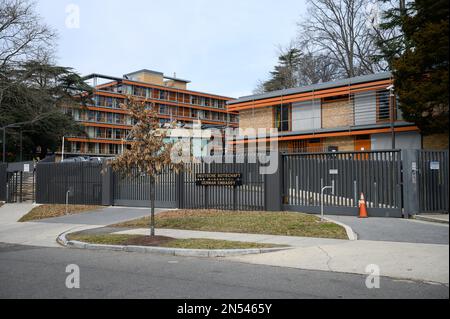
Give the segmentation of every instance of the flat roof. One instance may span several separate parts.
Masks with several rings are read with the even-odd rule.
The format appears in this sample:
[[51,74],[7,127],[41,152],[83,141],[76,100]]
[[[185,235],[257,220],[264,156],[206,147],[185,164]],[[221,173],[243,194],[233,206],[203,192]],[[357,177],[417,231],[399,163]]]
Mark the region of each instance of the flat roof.
[[279,90],[271,92],[260,94],[246,96],[240,97],[236,100],[230,101],[226,104],[231,105],[246,102],[281,96],[285,96],[299,93],[303,93],[320,90],[345,86],[349,85],[388,79],[392,76],[391,72],[383,72],[379,73],[355,77],[333,81],[306,86],[287,89]]

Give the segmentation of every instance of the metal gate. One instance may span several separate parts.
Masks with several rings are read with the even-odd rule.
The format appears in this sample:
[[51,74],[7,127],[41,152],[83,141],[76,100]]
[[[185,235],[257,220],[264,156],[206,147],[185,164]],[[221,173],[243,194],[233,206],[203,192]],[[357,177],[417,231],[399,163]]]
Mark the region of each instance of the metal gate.
[[401,158],[400,151],[373,151],[369,152],[344,152],[283,154],[283,209],[315,213],[320,211],[322,187],[334,184],[335,188],[334,195],[327,191],[324,196],[324,203],[327,213],[345,215],[357,215],[360,193],[364,193],[367,206],[372,216],[402,217]]
[[[141,174],[136,177],[124,176],[117,172],[113,172],[113,199],[115,207],[116,206],[150,207],[150,194],[151,186],[150,177],[145,174]],[[161,208],[176,208],[178,196],[177,191],[177,182],[178,174],[172,171],[166,171],[159,175],[155,179],[155,206]]]
[[9,203],[19,203],[27,201],[35,201],[35,168],[33,162],[21,162],[17,163],[11,163],[7,164],[6,171],[1,174],[6,174],[6,181],[4,193],[5,201]]
[[449,151],[434,151],[420,150],[418,153],[419,199],[420,213],[448,213],[449,209]]

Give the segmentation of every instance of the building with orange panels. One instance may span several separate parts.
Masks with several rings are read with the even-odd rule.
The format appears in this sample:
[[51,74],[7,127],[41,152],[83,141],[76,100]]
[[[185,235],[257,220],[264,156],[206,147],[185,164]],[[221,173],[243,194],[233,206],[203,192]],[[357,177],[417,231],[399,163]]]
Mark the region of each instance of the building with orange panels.
[[391,149],[394,145],[396,149],[421,149],[424,142],[418,128],[413,124],[404,121],[395,96],[392,77],[389,72],[385,72],[308,86],[243,97],[228,102],[228,111],[239,113],[239,126],[242,135],[233,143],[240,144],[247,144],[249,140],[255,140],[254,136],[243,133],[246,128],[275,128],[278,132],[279,149],[283,151],[298,152],[351,151]]
[[113,156],[122,152],[127,143],[126,140],[133,123],[125,110],[121,109],[120,106],[128,96],[132,95],[145,101],[149,107],[156,108],[162,125],[167,122],[176,121],[182,126],[188,128],[192,127],[193,121],[201,120],[202,128],[215,128],[238,127],[238,113],[227,111],[226,104],[231,98],[223,96],[187,90],[188,81],[175,77],[166,77],[163,73],[144,69],[125,75],[121,78],[95,74],[89,75],[83,78],[95,89],[90,104],[81,106],[67,108],[63,111],[69,114],[78,122],[85,127],[85,134],[80,136],[73,136],[65,137],[64,150],[65,156],[78,156],[82,155],[97,156]]

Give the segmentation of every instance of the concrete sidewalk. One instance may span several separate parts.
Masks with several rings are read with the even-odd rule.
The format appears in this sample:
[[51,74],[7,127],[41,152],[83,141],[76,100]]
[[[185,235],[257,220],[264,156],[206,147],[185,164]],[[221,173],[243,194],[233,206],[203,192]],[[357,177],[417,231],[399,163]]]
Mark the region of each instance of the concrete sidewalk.
[[22,203],[18,204],[6,204],[0,207],[0,242],[14,244],[29,245],[43,247],[61,247],[56,241],[56,237],[63,232],[68,230],[79,231],[96,227],[98,226],[78,224],[64,224],[58,223],[48,224],[37,222],[29,222],[21,223],[17,222],[20,218],[28,213],[32,209],[39,205],[35,205],[30,203]]
[[[84,225],[91,225],[104,226],[140,218],[146,216],[150,216],[150,209],[148,208],[115,207],[105,207],[94,211],[84,212],[80,214],[76,214],[52,218],[44,219],[36,222],[43,223],[69,224]],[[167,211],[171,209],[162,209],[156,208],[155,213],[157,214],[163,211]]]
[[[366,274],[366,266],[373,264],[378,265],[383,276],[406,279],[435,282],[449,284],[449,246],[445,245],[361,240],[356,241],[331,239],[249,234],[194,231],[183,230],[159,229],[155,231],[159,235],[180,238],[203,238],[265,243],[283,244],[293,246],[293,249],[250,256],[229,257],[225,259],[246,263],[314,270],[318,270],[362,274]],[[115,234],[132,234],[149,235],[149,229],[134,229],[115,232]]]
[[350,226],[357,235],[360,240],[399,242],[434,244],[449,244],[449,226],[444,224],[439,224],[420,221],[412,219],[392,218],[380,218],[382,217],[362,219],[352,216],[333,216],[327,215],[328,219],[340,222]]
[[407,243],[372,241],[359,240],[325,245],[317,245],[309,247],[300,247],[285,251],[253,256],[229,257],[228,259],[241,262],[304,269],[363,274],[367,274],[366,267],[372,264],[379,266],[381,276],[435,282],[449,284],[449,245]]

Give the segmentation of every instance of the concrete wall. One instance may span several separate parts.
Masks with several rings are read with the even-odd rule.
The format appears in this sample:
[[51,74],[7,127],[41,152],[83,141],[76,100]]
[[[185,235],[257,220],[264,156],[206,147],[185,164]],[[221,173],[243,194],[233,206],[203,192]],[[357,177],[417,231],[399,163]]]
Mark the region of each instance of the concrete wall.
[[347,100],[341,100],[333,102],[322,103],[322,128],[330,128],[345,127],[353,125],[354,121],[353,110],[353,105]]
[[[396,149],[421,149],[421,138],[420,133],[416,132],[397,132],[396,135]],[[391,136],[390,132],[385,134],[373,134],[371,137],[372,146],[372,150],[378,150],[391,149],[392,147]]]
[[271,128],[274,126],[273,111],[273,107],[268,107],[264,108],[259,108],[241,111],[239,121],[239,129],[253,128],[257,129],[258,128]]
[[313,100],[311,101],[307,101],[295,103],[292,104],[292,131],[298,131],[316,129],[321,129],[321,100]]
[[376,124],[376,92],[372,91],[367,92],[359,93],[354,95],[355,120],[355,125],[361,125]]
[[449,149],[449,135],[447,134],[435,134],[431,135],[423,136],[423,149],[430,150],[444,150]]

